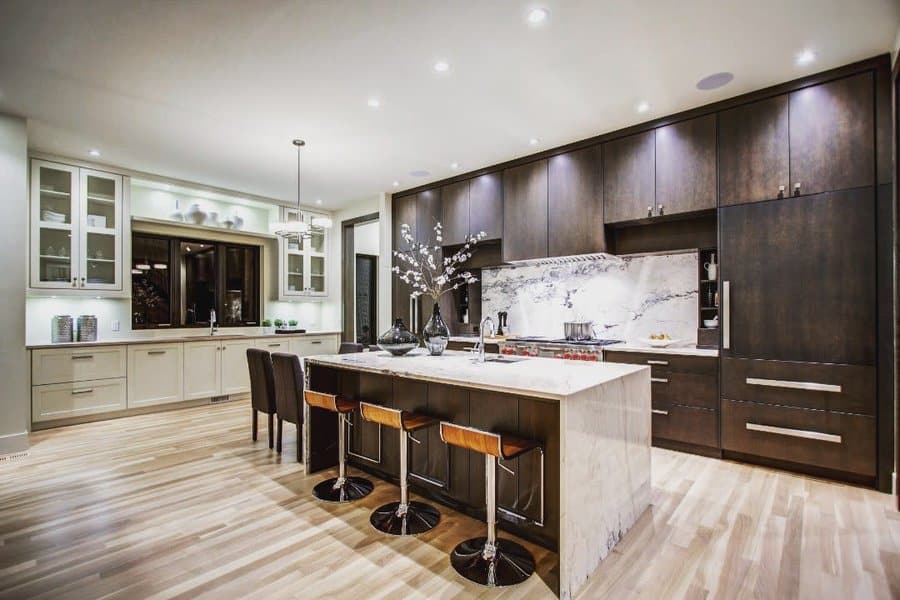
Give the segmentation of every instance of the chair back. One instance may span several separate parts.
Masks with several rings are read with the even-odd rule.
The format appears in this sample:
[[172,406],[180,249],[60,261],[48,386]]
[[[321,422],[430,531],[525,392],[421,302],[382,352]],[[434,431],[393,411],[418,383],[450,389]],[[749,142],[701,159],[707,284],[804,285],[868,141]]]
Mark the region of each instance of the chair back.
[[501,438],[498,434],[448,422],[440,422],[440,434],[442,441],[447,444],[456,446],[483,454],[488,454],[497,457],[503,457],[501,446]]
[[302,408],[304,385],[304,372],[298,355],[285,353],[273,353],[271,357],[274,371],[276,408],[279,418],[298,425],[302,424],[303,413]]
[[249,347],[247,351],[247,357],[251,386],[251,400],[254,409],[269,414],[276,413],[274,377],[272,363],[269,351]]
[[363,352],[364,348],[363,344],[348,342],[342,342],[339,349],[339,354],[356,353]]

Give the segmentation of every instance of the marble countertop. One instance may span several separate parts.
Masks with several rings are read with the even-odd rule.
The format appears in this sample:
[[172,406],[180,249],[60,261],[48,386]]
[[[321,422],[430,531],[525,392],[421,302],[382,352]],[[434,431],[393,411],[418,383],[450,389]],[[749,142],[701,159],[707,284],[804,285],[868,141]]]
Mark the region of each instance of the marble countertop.
[[307,363],[434,382],[556,400],[563,400],[570,396],[650,367],[615,363],[592,363],[543,358],[514,357],[517,361],[505,363],[494,361],[474,363],[469,352],[449,351],[438,357],[430,356],[421,348],[398,358],[384,351],[338,355],[320,355],[306,358]]
[[[453,342],[476,343],[479,341],[479,336],[475,335],[459,335],[455,336],[451,335],[449,340]],[[485,343],[490,343],[495,344],[506,340],[506,337],[487,336],[485,339]]]
[[709,349],[699,348],[694,345],[688,346],[659,348],[647,346],[632,342],[627,342],[603,347],[604,351],[612,350],[616,351],[657,354],[695,356],[718,357],[719,353],[718,349]]
[[267,333],[220,333],[210,337],[204,328],[205,334],[190,334],[162,336],[140,335],[132,337],[99,340],[91,342],[47,343],[26,345],[26,349],[73,348],[123,345],[165,343],[218,340],[227,341],[231,340],[268,338],[289,339],[293,337],[299,337],[340,334],[340,331],[309,331],[302,333],[281,334]]

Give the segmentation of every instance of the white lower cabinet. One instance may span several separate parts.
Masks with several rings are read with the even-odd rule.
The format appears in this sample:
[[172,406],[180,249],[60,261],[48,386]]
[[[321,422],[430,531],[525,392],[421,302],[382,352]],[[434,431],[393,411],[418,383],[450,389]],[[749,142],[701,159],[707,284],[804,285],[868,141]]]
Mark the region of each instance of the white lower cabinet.
[[290,340],[290,352],[301,357],[319,355],[334,354],[338,352],[338,338],[335,334],[325,336],[310,336],[298,337]]
[[122,410],[126,409],[126,378],[104,379],[33,386],[32,393],[33,422],[40,422]]
[[255,340],[224,341],[221,352],[221,393],[225,395],[249,393],[250,389],[249,367],[246,354],[248,349],[255,347]]
[[208,398],[221,395],[221,377],[222,369],[221,354],[222,342],[216,340],[200,342],[184,342],[184,396],[185,400]]
[[182,343],[172,344],[149,344],[133,345],[128,347],[128,407],[133,408],[182,401],[182,390],[183,367],[182,356]]
[[291,347],[291,340],[285,338],[281,339],[275,338],[262,338],[256,340],[255,347],[261,349],[265,350],[271,353],[279,352],[282,353],[288,353],[292,352]]
[[38,385],[126,377],[126,346],[102,346],[78,348],[41,349],[32,351],[32,385]]

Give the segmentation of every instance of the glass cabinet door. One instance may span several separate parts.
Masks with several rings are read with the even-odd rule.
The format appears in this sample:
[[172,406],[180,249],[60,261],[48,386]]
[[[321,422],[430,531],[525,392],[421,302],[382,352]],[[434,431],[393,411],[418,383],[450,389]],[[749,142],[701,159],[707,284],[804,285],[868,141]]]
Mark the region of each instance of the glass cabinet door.
[[32,208],[31,279],[33,287],[56,288],[70,288],[78,286],[77,264],[79,247],[77,243],[79,222],[78,213],[78,193],[77,168],[41,161],[34,161],[32,168]]
[[81,269],[79,286],[88,289],[121,289],[121,284],[121,197],[122,180],[120,176],[85,169],[81,169]]
[[326,266],[327,230],[319,225],[311,225],[315,214],[288,208],[283,208],[282,218],[289,222],[302,220],[310,227],[306,235],[287,238],[280,241],[282,252],[282,284],[281,295],[285,297],[319,295],[326,295]]

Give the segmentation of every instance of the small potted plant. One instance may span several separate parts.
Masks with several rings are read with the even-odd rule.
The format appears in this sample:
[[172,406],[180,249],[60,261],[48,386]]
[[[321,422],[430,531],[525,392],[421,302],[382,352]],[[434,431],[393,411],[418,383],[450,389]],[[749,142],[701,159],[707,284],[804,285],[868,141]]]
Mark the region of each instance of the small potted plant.
[[284,320],[280,319],[281,318],[277,318],[273,321],[275,328],[276,332],[284,327],[285,323]]
[[296,329],[298,325],[298,321],[294,319],[292,319],[288,321],[288,325],[290,329]]
[[267,333],[272,333],[274,332],[274,328],[271,320],[265,318],[262,322],[262,327],[264,328],[264,332]]

